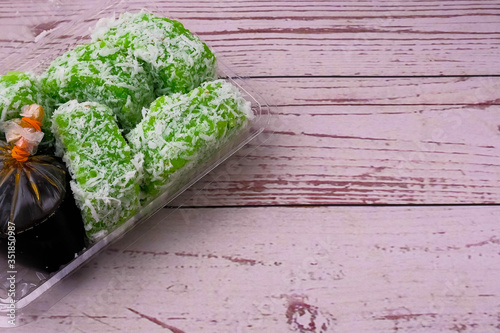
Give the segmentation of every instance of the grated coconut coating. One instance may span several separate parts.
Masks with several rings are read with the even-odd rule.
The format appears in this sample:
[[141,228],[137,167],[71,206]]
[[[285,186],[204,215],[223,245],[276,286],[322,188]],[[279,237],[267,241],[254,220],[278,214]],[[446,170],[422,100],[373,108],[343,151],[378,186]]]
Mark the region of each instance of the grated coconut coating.
[[56,154],[62,156],[73,179],[70,184],[77,203],[82,212],[86,233],[91,240],[96,240],[104,236],[115,227],[129,219],[139,208],[139,189],[138,181],[142,173],[142,162],[143,156],[139,153],[132,156],[131,151],[121,134],[112,111],[106,106],[91,102],[79,103],[74,100],[61,106],[54,112],[52,129],[56,138]]
[[117,117],[121,128],[127,131],[134,127],[141,119],[143,106],[149,105],[155,98],[153,84],[153,79],[146,71],[138,60],[123,52],[118,48],[107,45],[103,42],[80,45],[56,59],[41,79],[42,84],[48,95],[54,99],[57,105],[75,99],[81,102],[92,101],[107,105],[111,108]]
[[224,144],[230,136],[239,131],[253,116],[249,103],[242,96],[238,89],[228,82],[221,80],[206,83],[187,94],[175,94],[171,96],[163,96],[152,102],[150,110],[138,126],[126,136],[134,153],[144,153],[144,175],[142,188],[148,199],[154,198],[174,176],[178,177],[201,161],[210,157],[209,155]]
[[145,62],[155,78],[157,91],[157,96],[165,95],[179,92],[186,93],[197,87],[204,82],[216,79],[216,58],[207,45],[183,26],[180,22],[166,18],[159,17],[147,12],[121,14],[118,20],[102,19],[92,34],[93,41],[103,40],[112,45],[116,46]]

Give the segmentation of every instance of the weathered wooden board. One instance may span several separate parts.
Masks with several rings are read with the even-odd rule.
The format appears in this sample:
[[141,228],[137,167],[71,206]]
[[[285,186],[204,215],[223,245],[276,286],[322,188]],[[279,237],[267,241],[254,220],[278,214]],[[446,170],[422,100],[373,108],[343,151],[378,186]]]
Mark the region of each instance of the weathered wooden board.
[[191,206],[325,204],[469,203],[500,203],[499,124],[500,78],[398,78],[376,79],[316,78],[250,79],[247,83],[261,94],[263,98],[278,106],[266,134],[261,137],[205,178],[173,203]]
[[[164,209],[145,226],[131,233],[76,274],[74,291],[28,326],[15,328],[11,332],[241,332],[319,332],[323,324],[325,332],[496,332],[500,330],[500,235],[497,206],[316,207],[312,205],[373,204],[459,204],[500,202],[500,57],[500,8],[497,0],[387,1],[254,1],[236,0],[205,1],[23,0],[0,2],[0,69],[42,70],[56,56],[88,38],[88,28],[104,15],[145,8],[181,20],[218,52],[220,58],[240,76],[254,77],[248,81],[269,103],[277,106],[267,131],[173,203],[191,206],[267,206],[226,208]],[[271,207],[275,205],[311,205],[307,207]],[[313,323],[316,330],[299,329]],[[140,230],[151,228],[141,239]]]
[[500,141],[499,120],[500,105],[477,108],[462,106],[407,106],[318,106],[314,107],[298,106],[278,108],[279,117],[269,129],[269,135],[265,135],[249,145],[203,179],[173,203],[193,206],[321,204],[365,204],[496,203],[500,202]]
[[500,77],[414,77],[392,78],[346,78],[342,77],[320,78],[301,77],[297,78],[273,78],[251,79],[244,82],[249,86],[269,104],[279,106],[316,106],[339,105],[451,105],[468,106],[476,108],[500,104]]
[[[392,203],[480,203],[500,201],[499,180],[499,132],[498,104],[500,100],[500,78],[372,78],[354,79],[338,78],[252,79],[247,82],[267,100],[278,106],[267,133],[204,179],[174,204],[191,205],[303,204]],[[195,199],[186,200],[196,192]]]
[[[151,225],[158,224],[139,239],[133,233],[94,260],[76,276],[77,288],[24,330],[36,327],[38,333],[109,332],[122,330],[126,332],[305,332],[497,332],[500,327],[500,287],[498,283],[500,247],[499,207],[352,207],[184,209],[163,213],[151,221]],[[310,321],[315,322],[316,330],[293,330],[297,323],[307,326]],[[319,330],[323,323],[328,330]]]
[[29,44],[29,57],[49,54],[44,63],[81,41],[98,18],[127,10],[148,9],[183,21],[187,27],[201,36],[239,74],[247,76],[298,76],[309,75],[340,76],[465,75],[500,75],[500,52],[500,9],[496,0],[466,1],[424,1],[412,2],[390,1],[351,1],[341,2],[319,1],[171,1],[154,2],[134,1],[28,1],[0,3],[0,57],[12,56],[11,68],[25,68],[19,58]]

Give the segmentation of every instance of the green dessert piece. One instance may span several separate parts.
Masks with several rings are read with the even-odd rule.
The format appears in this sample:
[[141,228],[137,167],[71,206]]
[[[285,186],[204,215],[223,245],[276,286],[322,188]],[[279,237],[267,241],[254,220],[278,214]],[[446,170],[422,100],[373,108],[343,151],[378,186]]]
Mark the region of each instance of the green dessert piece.
[[43,106],[45,112],[45,116],[42,122],[42,130],[44,134],[42,145],[53,141],[53,136],[50,130],[50,121],[52,112],[52,108],[48,105],[47,100],[44,95],[40,90],[35,76],[31,74],[18,71],[11,71],[0,77],[0,131],[3,131],[1,124],[12,119],[21,117],[22,109],[23,106],[34,104],[39,104]]
[[127,52],[146,63],[155,78],[157,91],[157,96],[165,95],[179,92],[186,93],[197,87],[204,82],[216,79],[216,58],[207,45],[183,26],[180,22],[166,18],[159,17],[146,12],[133,13],[122,13],[117,21],[103,20],[99,22],[92,35],[94,41],[102,40]]
[[153,78],[148,74],[138,60],[115,47],[111,47],[102,42],[98,42],[79,46],[56,59],[42,77],[41,82],[48,95],[53,99],[57,105],[75,99],[81,102],[92,101],[106,105],[112,109],[115,114],[122,129],[127,131],[134,127],[142,119],[142,108],[154,100]]
[[238,89],[224,79],[205,83],[187,94],[178,94],[160,97],[151,104],[151,108],[140,123],[126,136],[134,153],[144,153],[144,174],[142,189],[146,194],[146,199],[152,199],[172,182],[174,178],[178,179],[195,166],[209,158],[211,154],[224,145],[230,137],[239,132],[253,116],[250,104],[242,96]]
[[138,183],[141,173],[143,155],[139,153],[132,156],[130,148],[122,136],[112,112],[107,106],[91,102],[79,103],[73,100],[61,106],[54,112],[52,129],[56,138],[56,154],[62,156],[73,179],[70,184],[77,203],[81,211],[87,235],[91,240],[97,240],[103,237],[115,227],[126,221],[138,211],[140,189]]

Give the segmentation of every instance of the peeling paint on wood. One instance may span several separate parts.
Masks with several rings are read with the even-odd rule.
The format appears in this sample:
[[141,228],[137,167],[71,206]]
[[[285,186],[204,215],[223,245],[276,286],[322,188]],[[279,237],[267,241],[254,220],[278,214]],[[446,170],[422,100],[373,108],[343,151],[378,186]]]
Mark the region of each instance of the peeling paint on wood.
[[[160,331],[165,324],[189,332],[319,332],[324,323],[328,332],[452,332],[461,331],[494,332],[499,328],[500,286],[498,282],[500,251],[498,218],[500,207],[375,207],[363,207],[245,208],[189,209],[167,210],[149,220],[150,229],[142,237],[134,242],[134,232],[104,252],[76,276],[77,288],[36,320],[37,332],[54,332],[54,328],[71,332],[70,328],[81,327],[89,331],[104,331],[111,325],[129,332],[135,330]],[[281,265],[239,264],[222,258],[246,258],[265,263],[279,262]],[[144,316],[127,309],[133,309]]]
[[[102,253],[74,276],[76,288],[48,311],[29,315],[36,322],[11,331],[48,333],[105,332],[304,332],[498,332],[500,328],[500,232],[498,223],[500,196],[500,25],[498,0],[397,1],[393,0],[356,1],[174,0],[161,1],[105,0],[68,1],[21,0],[0,3],[0,56],[5,67],[0,70],[27,70],[27,63],[35,58],[41,72],[53,58],[76,45],[88,41],[88,29],[101,17],[127,10],[147,9],[180,20],[216,50],[219,57],[272,105],[274,117],[265,133],[215,170],[173,203],[197,208],[166,209]],[[81,25],[71,24],[83,14],[87,13]]]

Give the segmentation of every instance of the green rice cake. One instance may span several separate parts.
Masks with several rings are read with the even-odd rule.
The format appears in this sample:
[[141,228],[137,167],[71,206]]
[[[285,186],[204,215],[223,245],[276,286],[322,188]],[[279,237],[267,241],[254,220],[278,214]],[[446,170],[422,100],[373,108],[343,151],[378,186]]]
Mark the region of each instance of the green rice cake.
[[180,176],[199,162],[208,158],[215,151],[225,143],[230,136],[237,132],[253,117],[249,102],[244,99],[238,89],[224,79],[206,83],[187,94],[175,94],[171,96],[163,96],[152,102],[150,110],[138,126],[126,136],[134,153],[144,153],[144,177],[142,187],[148,199],[155,197],[168,183],[174,175]]
[[134,57],[140,59],[146,63],[155,77],[158,96],[179,92],[186,93],[199,86],[202,82],[214,80],[216,76],[216,58],[206,44],[184,27],[180,22],[166,18],[159,17],[147,12],[121,14],[118,20],[102,20],[97,26],[92,35],[94,41],[103,40],[110,44],[118,47],[125,51],[132,53]]
[[141,175],[142,161],[142,153],[132,156],[130,148],[122,136],[112,112],[107,106],[91,102],[79,103],[74,100],[61,106],[54,112],[53,121],[53,129],[56,139],[56,154],[62,156],[72,177],[71,187],[78,205],[82,212],[86,233],[91,240],[97,240],[134,215],[139,207],[139,189],[138,181]]
[[103,42],[99,42],[79,46],[53,61],[50,67],[42,77],[42,84],[48,95],[54,99],[56,103],[63,103],[75,99],[81,102],[92,101],[104,104],[111,108],[117,117],[121,128],[127,131],[134,127],[142,117],[142,108],[154,100],[153,78],[148,74],[138,60],[115,47],[110,47]]

